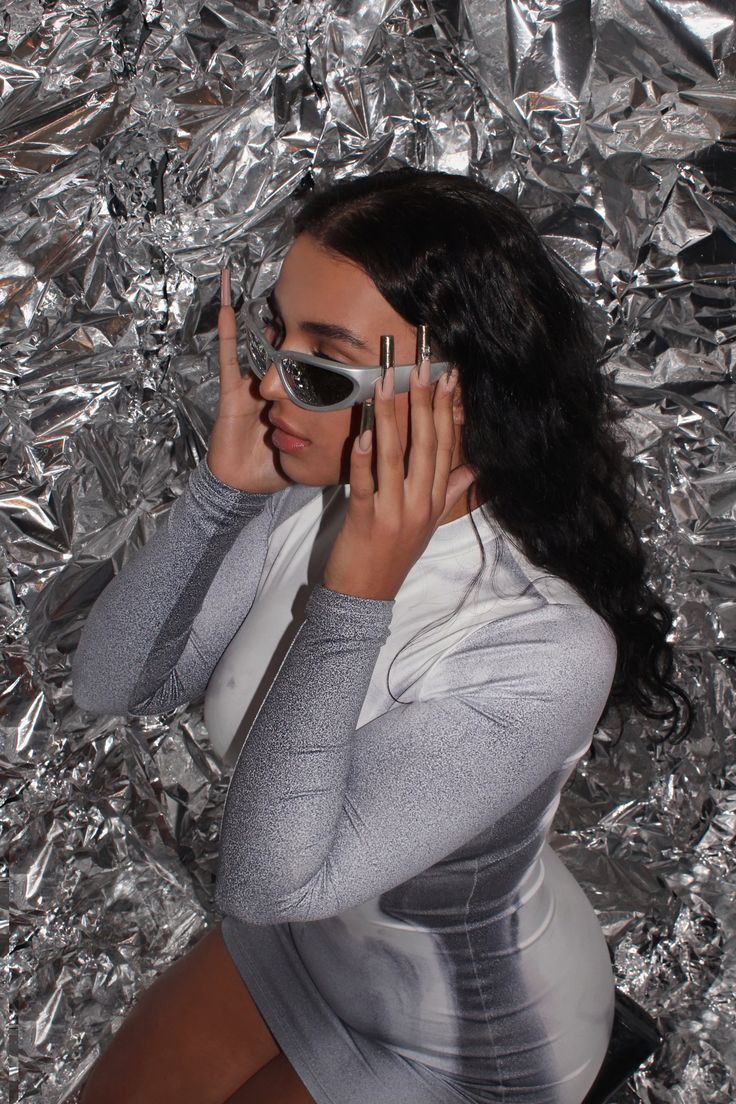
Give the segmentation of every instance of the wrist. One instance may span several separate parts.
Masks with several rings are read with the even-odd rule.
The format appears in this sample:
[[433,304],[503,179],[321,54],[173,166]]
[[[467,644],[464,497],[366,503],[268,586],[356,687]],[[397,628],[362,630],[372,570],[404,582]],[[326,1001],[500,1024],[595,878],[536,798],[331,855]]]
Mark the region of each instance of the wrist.
[[384,601],[394,601],[401,584],[396,584],[395,582],[361,579],[355,576],[342,576],[327,569],[324,574],[322,585],[332,591],[354,597]]

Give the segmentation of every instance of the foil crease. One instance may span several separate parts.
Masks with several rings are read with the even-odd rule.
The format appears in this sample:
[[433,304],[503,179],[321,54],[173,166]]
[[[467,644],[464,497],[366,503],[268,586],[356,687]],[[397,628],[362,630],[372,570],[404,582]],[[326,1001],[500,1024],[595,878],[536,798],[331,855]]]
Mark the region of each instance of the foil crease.
[[736,532],[734,357],[736,246],[736,54],[732,0],[497,0],[286,2],[5,0],[0,27],[0,434],[2,677],[1,695],[7,1011],[4,1040],[9,1100],[56,1104],[78,1086],[141,990],[215,921],[212,892],[227,772],[210,746],[199,702],[153,718],[91,717],[73,704],[69,663],[90,604],[170,507],[205,450],[217,403],[215,336],[218,269],[229,260],[235,285],[255,293],[271,278],[290,242],[293,199],[307,183],[406,163],[478,175],[519,203],[576,278],[614,373],[640,477],[643,531],[655,578],[676,610],[677,668],[697,706],[696,726],[685,744],[652,749],[643,719],[630,715],[620,742],[603,726],[563,795],[551,839],[595,906],[611,949],[618,984],[655,1015],[667,1042],[616,1099],[654,1104],[726,1104],[736,1098],[735,726]]

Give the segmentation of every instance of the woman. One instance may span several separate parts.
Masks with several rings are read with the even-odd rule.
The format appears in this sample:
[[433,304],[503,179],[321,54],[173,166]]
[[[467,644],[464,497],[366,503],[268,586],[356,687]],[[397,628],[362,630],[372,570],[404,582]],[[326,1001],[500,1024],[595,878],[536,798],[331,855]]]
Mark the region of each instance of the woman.
[[[494,1101],[581,1104],[601,1065],[613,1022],[614,978],[606,942],[586,896],[546,841],[562,789],[609,705],[626,702],[686,733],[690,702],[671,680],[670,612],[646,584],[644,554],[630,518],[632,473],[613,427],[618,416],[581,306],[533,228],[514,204],[471,178],[408,168],[341,182],[307,197],[297,216],[295,237],[271,294],[243,312],[251,372],[238,368],[235,317],[227,295],[220,312],[220,402],[209,450],[163,524],[98,598],[82,634],[73,669],[75,701],[93,712],[154,714],[207,693],[205,719],[220,751],[241,744],[223,815],[215,900],[224,918],[144,993],[85,1083],[81,1102],[407,1104]],[[432,359],[411,371],[421,324],[429,325]],[[381,384],[378,352],[392,334],[396,366]],[[374,397],[376,431],[359,436],[362,402]]]

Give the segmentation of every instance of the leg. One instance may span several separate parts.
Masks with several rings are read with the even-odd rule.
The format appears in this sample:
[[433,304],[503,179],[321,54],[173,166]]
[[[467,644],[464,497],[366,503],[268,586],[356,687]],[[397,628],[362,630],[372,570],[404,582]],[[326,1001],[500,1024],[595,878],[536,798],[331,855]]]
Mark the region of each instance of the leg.
[[80,1104],[221,1104],[281,1051],[265,1024],[226,948],[219,921],[187,952],[172,964],[143,992],[86,1079],[80,1097]]
[[224,1104],[316,1104],[282,1051],[277,1056],[263,1067],[227,1100]]

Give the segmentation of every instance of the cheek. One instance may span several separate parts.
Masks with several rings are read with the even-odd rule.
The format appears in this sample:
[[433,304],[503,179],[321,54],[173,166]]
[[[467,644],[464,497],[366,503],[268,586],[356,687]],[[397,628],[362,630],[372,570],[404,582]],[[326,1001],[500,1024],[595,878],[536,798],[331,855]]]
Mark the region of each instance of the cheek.
[[312,475],[320,483],[344,482],[349,480],[349,458],[352,440],[359,433],[361,414],[361,405],[333,412],[313,415],[308,422],[301,423],[311,442],[308,452],[301,459],[308,464]]
[[315,417],[314,432],[313,440],[326,455],[337,456],[341,454],[346,444],[347,439],[355,435],[359,429],[360,415],[361,408],[359,406],[328,413],[324,413]]

